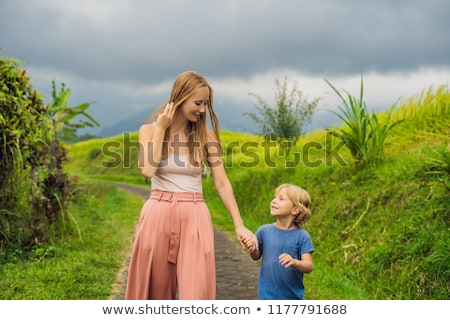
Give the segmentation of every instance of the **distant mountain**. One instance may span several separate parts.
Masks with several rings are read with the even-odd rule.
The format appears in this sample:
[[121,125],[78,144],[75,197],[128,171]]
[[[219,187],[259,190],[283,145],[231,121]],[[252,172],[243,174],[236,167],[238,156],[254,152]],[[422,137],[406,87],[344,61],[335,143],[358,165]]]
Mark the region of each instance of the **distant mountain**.
[[[259,128],[253,120],[249,117],[244,115],[245,112],[256,112],[251,105],[238,105],[235,103],[219,103],[221,102],[215,104],[215,110],[219,118],[221,130],[226,130],[236,132],[240,132],[256,134],[259,133]],[[150,114],[147,109],[141,112],[137,113],[130,117],[121,120],[109,126],[101,127],[98,136],[103,137],[115,136],[124,132],[133,132],[138,130],[140,126],[144,123]],[[305,125],[304,132],[309,132],[314,130],[336,125],[336,118],[332,113],[325,110],[318,110],[310,123]]]
[[[237,132],[257,133],[258,129],[255,123],[248,117],[243,115],[243,113],[250,110],[245,110],[242,106],[230,105],[225,108],[217,104],[215,110],[219,118],[221,130],[227,130]],[[102,127],[98,134],[101,137],[115,136],[116,135],[125,132],[133,132],[138,130],[140,126],[144,123],[150,114],[147,109],[130,117],[121,120],[109,126]]]
[[102,127],[98,135],[101,137],[105,137],[114,136],[120,134],[124,132],[134,132],[138,130],[141,125],[145,122],[149,115],[148,109],[141,112],[137,113],[132,116],[121,120],[112,125],[108,126]]

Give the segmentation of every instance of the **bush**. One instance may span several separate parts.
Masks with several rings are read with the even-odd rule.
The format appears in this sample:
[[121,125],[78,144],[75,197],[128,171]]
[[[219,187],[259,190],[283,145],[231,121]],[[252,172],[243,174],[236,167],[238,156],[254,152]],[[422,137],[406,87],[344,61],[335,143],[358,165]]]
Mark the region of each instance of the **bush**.
[[316,99],[310,102],[304,97],[302,92],[297,87],[296,83],[288,94],[286,78],[282,84],[277,78],[275,82],[276,87],[275,92],[275,107],[271,107],[260,96],[251,93],[257,100],[255,106],[259,114],[249,113],[243,113],[249,116],[261,127],[261,134],[268,140],[272,140],[277,141],[279,145],[289,149],[294,146],[298,140],[303,134],[303,128],[305,124],[311,120],[320,99]]
[[33,214],[33,206],[39,202],[39,181],[42,177],[39,168],[45,165],[47,160],[45,156],[48,149],[47,140],[48,142],[47,131],[51,124],[47,111],[38,92],[34,90],[25,71],[20,69],[20,64],[18,60],[1,57],[0,62],[0,135],[0,223],[2,231],[0,235],[0,249],[24,243],[31,243],[39,233],[38,227],[32,229],[41,218]]
[[21,70],[21,62],[13,58],[1,57],[0,62],[0,173],[0,250],[21,251],[44,242],[51,243],[56,237],[64,235],[71,228],[70,217],[66,210],[67,203],[71,196],[73,190],[71,182],[67,174],[63,170],[63,166],[66,161],[66,149],[61,144],[58,133],[63,129],[58,129],[58,125],[63,128],[76,114],[85,114],[86,105],[77,106],[71,114],[63,113],[68,109],[65,103],[70,92],[63,87],[60,96],[56,95],[55,87],[53,82],[53,96],[55,100],[51,105],[45,106],[40,95],[33,87],[25,70]]

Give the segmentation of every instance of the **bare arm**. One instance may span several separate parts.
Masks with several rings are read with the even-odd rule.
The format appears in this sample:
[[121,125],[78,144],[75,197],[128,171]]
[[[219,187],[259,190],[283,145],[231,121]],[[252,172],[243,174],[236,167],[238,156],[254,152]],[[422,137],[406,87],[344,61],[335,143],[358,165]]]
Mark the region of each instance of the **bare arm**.
[[241,217],[237,202],[234,193],[232,186],[226,174],[223,164],[221,151],[219,143],[217,139],[212,132],[208,132],[208,160],[214,180],[215,187],[223,203],[230,214],[233,221],[238,241],[239,241],[242,246],[245,246],[243,240],[250,237],[254,234],[245,227],[244,223]]
[[261,256],[261,254],[259,250],[256,250],[252,252],[249,251],[249,253],[252,259],[255,260],[259,260]]
[[162,152],[162,147],[166,128],[171,124],[174,111],[173,104],[168,104],[162,113],[158,117],[155,124],[145,124],[140,127],[139,132],[139,169],[144,176],[150,178],[156,174],[161,160]]
[[284,253],[279,256],[279,261],[282,265],[286,267],[286,268],[291,266],[303,273],[311,273],[313,270],[313,266],[312,257],[311,253],[305,253],[301,255],[301,260],[296,259],[292,258],[293,257],[288,254]]
[[157,128],[152,124],[145,124],[140,127],[139,132],[139,168],[143,176],[150,178],[153,177],[158,169],[159,164],[161,159],[163,138],[164,138],[164,132],[161,128]]

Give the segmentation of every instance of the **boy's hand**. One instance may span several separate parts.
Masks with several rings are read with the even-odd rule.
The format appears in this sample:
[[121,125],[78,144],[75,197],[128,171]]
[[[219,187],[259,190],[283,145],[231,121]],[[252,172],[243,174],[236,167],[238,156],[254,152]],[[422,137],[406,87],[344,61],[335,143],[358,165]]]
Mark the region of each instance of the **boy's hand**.
[[296,260],[292,258],[292,256],[286,253],[284,253],[279,256],[279,260],[280,264],[287,268],[293,265],[295,261]]
[[254,234],[250,234],[252,235],[246,237],[242,239],[242,243],[244,244],[244,248],[251,253],[252,253],[258,250],[258,242],[257,238]]

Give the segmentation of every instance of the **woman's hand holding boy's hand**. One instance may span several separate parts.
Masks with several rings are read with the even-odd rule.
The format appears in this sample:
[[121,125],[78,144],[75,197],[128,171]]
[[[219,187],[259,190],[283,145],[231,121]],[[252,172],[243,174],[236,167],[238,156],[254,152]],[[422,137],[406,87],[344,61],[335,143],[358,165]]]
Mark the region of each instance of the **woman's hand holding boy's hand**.
[[236,229],[236,233],[238,240],[242,247],[248,250],[251,249],[253,252],[255,249],[255,241],[258,242],[255,235],[249,230],[244,226],[242,226]]
[[244,248],[251,253],[253,253],[257,251],[258,249],[258,244],[257,237],[253,234],[251,234],[251,235],[243,239],[242,241],[244,245]]

